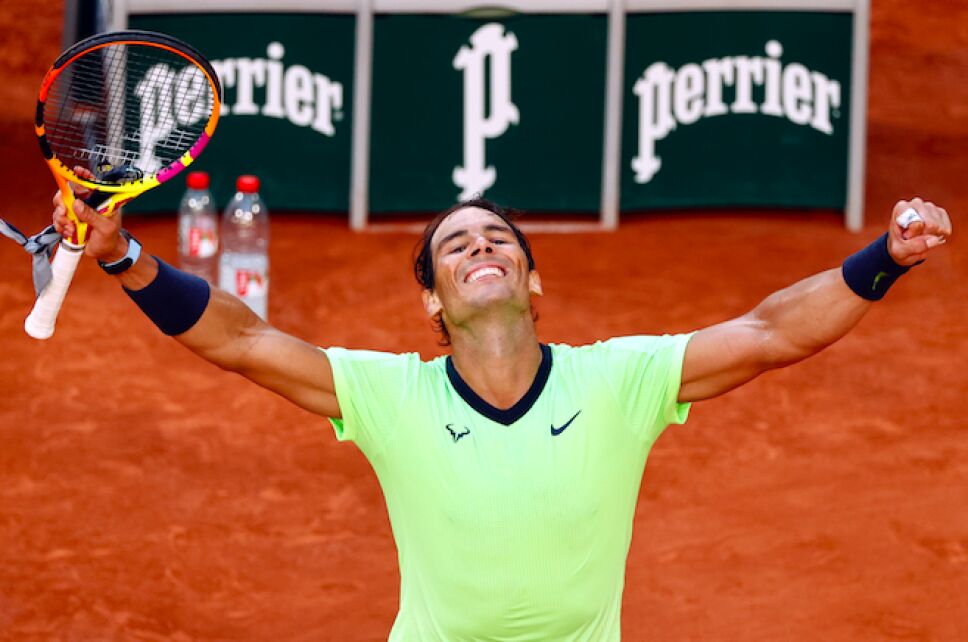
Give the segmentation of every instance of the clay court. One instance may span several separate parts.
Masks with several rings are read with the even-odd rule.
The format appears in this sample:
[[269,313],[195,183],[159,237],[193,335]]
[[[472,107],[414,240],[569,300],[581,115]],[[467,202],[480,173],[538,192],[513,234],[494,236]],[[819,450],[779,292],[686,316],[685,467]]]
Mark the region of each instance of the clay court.
[[[743,313],[775,290],[839,262],[883,232],[894,201],[919,194],[948,208],[955,225],[955,241],[909,275],[843,341],[801,365],[766,375],[737,391],[695,406],[687,426],[669,428],[651,453],[638,506],[624,597],[624,638],[635,641],[964,640],[968,627],[968,340],[962,326],[968,309],[968,256],[958,233],[968,207],[965,184],[968,137],[968,6],[958,0],[919,3],[873,0],[865,230],[849,234],[836,212],[687,212],[625,216],[618,233],[535,234],[532,242],[547,294],[538,302],[540,340],[578,344],[621,334],[689,331]],[[366,461],[353,445],[339,444],[327,423],[233,375],[218,371],[160,334],[91,262],[82,264],[52,340],[37,343],[22,332],[33,298],[28,257],[5,240],[0,250],[0,548],[0,641],[368,641],[385,639],[397,609],[398,576],[396,554],[379,486]],[[422,311],[409,260],[416,234],[350,232],[343,219],[281,214],[273,217],[271,322],[316,344],[440,355],[441,350]],[[32,129],[35,92],[45,69],[60,51],[61,13],[35,1],[7,0],[1,18],[6,41],[0,50],[0,170],[6,191],[0,215],[32,233],[48,223],[53,182],[37,151]],[[126,225],[155,255],[176,261],[174,217],[129,218]]]

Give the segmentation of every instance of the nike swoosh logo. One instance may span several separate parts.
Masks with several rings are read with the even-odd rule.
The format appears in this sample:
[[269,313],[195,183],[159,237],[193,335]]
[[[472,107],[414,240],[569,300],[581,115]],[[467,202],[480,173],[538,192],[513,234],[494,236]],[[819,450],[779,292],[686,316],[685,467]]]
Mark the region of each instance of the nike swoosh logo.
[[887,272],[880,271],[876,276],[873,283],[871,290],[875,291],[878,284],[881,279],[888,276]]
[[555,436],[559,435],[566,430],[576,417],[580,414],[581,410],[579,410],[564,424],[560,428],[556,428],[552,423],[551,428],[551,435]]

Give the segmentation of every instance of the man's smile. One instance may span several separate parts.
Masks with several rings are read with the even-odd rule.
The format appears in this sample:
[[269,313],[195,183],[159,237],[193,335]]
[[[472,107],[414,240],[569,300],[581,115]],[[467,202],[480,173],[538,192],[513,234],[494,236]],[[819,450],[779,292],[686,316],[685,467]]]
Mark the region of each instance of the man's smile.
[[483,264],[471,270],[464,278],[464,283],[472,283],[488,277],[493,278],[501,278],[506,275],[506,271],[503,267],[493,264]]

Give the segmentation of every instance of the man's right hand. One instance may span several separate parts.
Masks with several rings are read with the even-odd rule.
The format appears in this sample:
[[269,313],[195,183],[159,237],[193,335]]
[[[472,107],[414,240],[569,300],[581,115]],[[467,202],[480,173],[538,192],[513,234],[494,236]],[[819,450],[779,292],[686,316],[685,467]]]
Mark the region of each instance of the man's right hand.
[[[119,210],[109,217],[101,215],[81,200],[85,192],[78,190],[73,206],[74,213],[79,220],[89,225],[89,234],[85,250],[86,255],[106,263],[117,261],[124,257],[127,251],[127,240],[120,235],[121,223],[121,214]],[[61,194],[59,190],[53,197],[54,208],[52,218],[55,229],[65,238],[69,238],[75,233],[75,223],[69,216]]]

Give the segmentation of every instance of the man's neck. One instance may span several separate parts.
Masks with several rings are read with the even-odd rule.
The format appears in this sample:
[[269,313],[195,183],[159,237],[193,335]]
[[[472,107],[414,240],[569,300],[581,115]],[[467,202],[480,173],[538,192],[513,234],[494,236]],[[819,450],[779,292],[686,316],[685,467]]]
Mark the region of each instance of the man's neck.
[[534,325],[530,317],[510,326],[506,323],[488,323],[477,325],[473,328],[455,328],[451,331],[452,357],[455,368],[467,385],[479,396],[491,405],[501,409],[509,408],[522,398],[533,383],[541,362],[542,356]]

